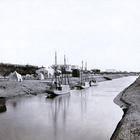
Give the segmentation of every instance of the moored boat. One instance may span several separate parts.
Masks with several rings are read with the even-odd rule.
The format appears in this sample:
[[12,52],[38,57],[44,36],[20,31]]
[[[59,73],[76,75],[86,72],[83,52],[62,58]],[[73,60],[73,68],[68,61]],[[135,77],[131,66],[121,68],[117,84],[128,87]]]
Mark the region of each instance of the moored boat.
[[92,86],[97,86],[99,84],[97,83],[99,82],[93,80],[89,81],[89,85]]
[[[80,81],[76,86],[77,89],[82,89],[89,88],[90,87],[89,83],[85,77],[84,79],[83,72],[83,60],[82,62],[82,66],[80,74]],[[87,65],[85,68],[86,70]],[[85,76],[87,76],[86,74]]]
[[[65,94],[66,94],[70,93],[70,89],[68,77],[67,77],[66,73],[62,75],[64,76],[62,77],[57,75],[57,55],[55,51],[55,66],[54,71],[55,69],[54,76],[54,81],[53,79],[52,84],[48,90],[47,88],[47,93],[52,94],[54,96]],[[66,71],[66,59],[64,55],[64,71]],[[63,78],[64,80],[66,82],[63,82]]]

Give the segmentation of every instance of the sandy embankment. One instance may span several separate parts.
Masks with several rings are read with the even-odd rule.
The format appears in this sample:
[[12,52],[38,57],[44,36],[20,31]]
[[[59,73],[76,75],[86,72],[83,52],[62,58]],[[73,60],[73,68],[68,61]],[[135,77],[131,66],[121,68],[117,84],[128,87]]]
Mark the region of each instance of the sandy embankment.
[[47,88],[48,87],[46,83],[42,83],[41,81],[37,80],[26,80],[22,82],[8,81],[0,81],[0,96],[3,97],[11,97],[19,95],[28,94],[35,94],[33,95],[45,92]]
[[121,121],[119,123],[114,133],[111,138],[111,140],[140,140],[140,76],[135,82],[118,95],[114,100],[114,102],[118,105],[124,110],[124,114]]

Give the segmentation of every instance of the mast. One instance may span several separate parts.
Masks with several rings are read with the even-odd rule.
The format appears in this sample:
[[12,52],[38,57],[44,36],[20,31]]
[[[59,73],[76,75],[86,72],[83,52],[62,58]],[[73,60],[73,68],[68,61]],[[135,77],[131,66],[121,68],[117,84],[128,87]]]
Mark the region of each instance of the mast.
[[85,71],[87,71],[87,62],[85,62]]
[[82,85],[83,77],[83,61],[82,59],[82,63],[81,74],[81,83]]
[[57,66],[57,52],[55,50],[55,66]]
[[64,54],[64,70],[65,76],[64,74],[65,78],[64,76],[65,80],[65,86],[66,84],[66,56]]
[[87,77],[87,62],[85,62],[85,82],[88,78]]
[[64,66],[66,66],[66,56],[64,54]]
[[57,84],[57,52],[55,50],[55,81]]

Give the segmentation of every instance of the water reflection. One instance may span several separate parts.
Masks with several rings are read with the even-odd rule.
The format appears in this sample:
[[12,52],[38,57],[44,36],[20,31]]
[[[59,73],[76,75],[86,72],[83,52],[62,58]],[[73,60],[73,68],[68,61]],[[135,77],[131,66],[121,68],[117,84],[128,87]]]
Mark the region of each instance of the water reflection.
[[[51,114],[49,119],[52,120],[53,127],[55,139],[58,139],[59,135],[59,131],[63,131],[64,134],[66,130],[67,114],[68,116],[69,106],[70,98],[70,94],[68,94],[66,95],[56,96],[55,98],[51,99],[47,99],[47,101],[51,104],[50,109],[50,114]],[[59,126],[61,126],[61,130],[60,128]],[[63,137],[64,139],[64,136]]]
[[17,102],[15,100],[12,105],[13,105],[14,108],[18,107],[17,106]]
[[6,105],[2,106],[0,106],[0,113],[6,112],[7,110]]
[[82,116],[86,113],[87,107],[87,94],[84,92],[82,90],[80,96],[81,94],[81,102],[80,100],[81,106],[81,116]]
[[7,111],[6,104],[6,99],[4,97],[0,97],[0,113],[3,113]]

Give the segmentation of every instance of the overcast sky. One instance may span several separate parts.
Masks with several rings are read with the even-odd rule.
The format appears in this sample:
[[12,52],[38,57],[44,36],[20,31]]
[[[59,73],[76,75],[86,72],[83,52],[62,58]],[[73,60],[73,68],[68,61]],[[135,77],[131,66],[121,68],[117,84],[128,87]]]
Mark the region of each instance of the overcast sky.
[[66,54],[67,58],[67,63],[81,65],[81,60],[87,61],[88,65],[88,68],[113,69],[132,71],[140,71],[140,0],[0,0],[0,62],[23,64],[31,64],[40,66],[42,65],[47,66],[54,63],[54,52],[57,51],[58,55],[58,63],[63,63],[63,55]]

